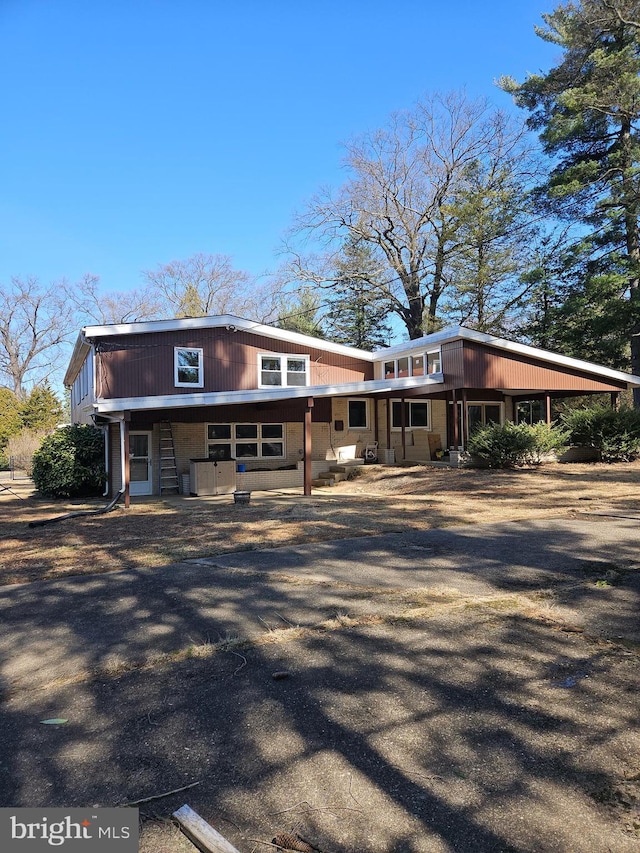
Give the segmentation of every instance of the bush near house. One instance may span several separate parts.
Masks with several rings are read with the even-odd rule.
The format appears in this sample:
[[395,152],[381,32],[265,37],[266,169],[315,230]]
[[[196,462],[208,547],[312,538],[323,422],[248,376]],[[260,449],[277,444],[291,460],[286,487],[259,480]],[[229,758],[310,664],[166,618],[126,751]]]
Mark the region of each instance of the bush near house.
[[595,407],[566,411],[561,416],[561,421],[570,436],[571,444],[592,447],[598,451],[601,461],[609,463],[632,461],[640,457],[640,410],[627,407],[623,407],[617,411],[608,406],[597,406]]
[[106,482],[106,475],[104,463],[104,439],[101,431],[91,426],[68,426],[57,430],[45,438],[41,446],[33,458],[33,478],[35,486],[41,494],[47,497],[82,497],[100,494]]
[[539,464],[545,456],[563,449],[567,443],[567,436],[564,431],[541,422],[533,426],[506,421],[503,425],[491,423],[475,430],[469,439],[468,448],[471,455],[483,460],[491,468],[500,468],[520,466],[527,464]]

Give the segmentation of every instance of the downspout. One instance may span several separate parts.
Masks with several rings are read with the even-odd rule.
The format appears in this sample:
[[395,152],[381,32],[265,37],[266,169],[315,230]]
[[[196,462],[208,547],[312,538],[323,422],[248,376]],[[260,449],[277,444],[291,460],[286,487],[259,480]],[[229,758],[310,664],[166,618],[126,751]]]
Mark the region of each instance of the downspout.
[[125,465],[124,456],[125,452],[124,431],[124,421],[119,421],[120,447],[121,471],[121,486],[124,490],[125,478]]
[[109,490],[109,426],[107,424],[102,428],[104,440],[104,457],[106,477],[105,489],[103,493],[103,497],[107,497]]

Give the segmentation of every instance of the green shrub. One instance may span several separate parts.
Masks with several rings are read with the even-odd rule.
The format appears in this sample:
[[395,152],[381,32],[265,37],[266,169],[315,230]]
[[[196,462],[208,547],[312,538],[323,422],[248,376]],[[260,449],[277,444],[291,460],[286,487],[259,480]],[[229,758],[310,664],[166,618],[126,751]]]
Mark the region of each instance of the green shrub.
[[45,438],[41,446],[33,456],[33,478],[35,486],[46,497],[78,497],[100,494],[103,490],[106,479],[104,463],[104,441],[102,432],[91,426],[68,426],[57,430]]
[[530,427],[525,424],[517,425],[507,420],[503,425],[492,423],[476,429],[469,438],[468,449],[470,453],[486,462],[490,468],[500,468],[524,464],[533,452],[535,439]]
[[534,464],[538,464],[546,457],[552,454],[558,454],[565,450],[569,442],[569,435],[563,428],[556,426],[549,425],[541,421],[528,428],[530,428],[535,438],[535,442],[530,462]]
[[503,425],[492,423],[476,429],[470,437],[468,447],[470,453],[486,462],[490,468],[500,468],[518,466],[526,464],[539,464],[545,455],[561,450],[566,444],[567,436],[563,431],[541,422],[533,426],[506,421]]
[[602,461],[608,463],[633,460],[640,457],[640,410],[624,407],[617,411],[607,406],[594,407],[564,412],[560,419],[570,436],[571,442],[576,445],[593,447],[598,451]]
[[0,388],[0,456],[8,457],[5,451],[6,445],[10,437],[18,433],[22,429],[21,412],[21,404],[15,394],[8,389],[4,388]]

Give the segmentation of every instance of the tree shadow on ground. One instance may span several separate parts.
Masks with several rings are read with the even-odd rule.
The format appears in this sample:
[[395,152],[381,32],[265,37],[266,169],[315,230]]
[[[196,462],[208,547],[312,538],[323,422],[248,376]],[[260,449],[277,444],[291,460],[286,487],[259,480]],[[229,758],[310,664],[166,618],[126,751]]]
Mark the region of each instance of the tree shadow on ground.
[[[567,556],[591,546],[586,533],[570,538],[549,530],[537,548],[519,549],[519,571],[497,572],[496,550],[515,553],[517,530],[503,529],[486,542],[438,534],[432,553],[403,547],[385,554],[374,540],[358,553],[359,573],[347,565],[342,576],[332,548],[324,548],[322,565],[304,550],[298,551],[298,576],[282,557],[279,574],[261,571],[259,554],[252,571],[193,564],[156,571],[138,571],[14,589],[4,610],[2,732],[1,806],[117,805],[199,782],[195,788],[142,806],[146,816],[165,819],[186,800],[243,852],[258,848],[251,838],[269,841],[279,831],[294,829],[326,853],[425,853],[429,851],[632,851],[638,844],[594,798],[611,787],[623,770],[639,769],[637,657],[607,642],[564,631],[547,621],[527,617],[517,606],[477,600],[488,579],[498,593],[536,589],[535,584],[579,582],[579,566]],[[388,597],[393,590],[418,588],[445,553],[454,564],[464,552],[474,558],[459,574],[470,578],[467,598],[411,616]],[[200,650],[221,636],[229,644],[199,658]],[[328,615],[354,611],[354,618],[321,625]],[[253,626],[252,644],[230,642]],[[42,725],[49,716],[69,719],[63,726]],[[591,558],[604,558],[607,547],[590,548]],[[413,537],[408,544],[423,546],[426,540]],[[287,671],[289,677],[273,679],[275,671]],[[579,585],[572,606],[580,607]]]

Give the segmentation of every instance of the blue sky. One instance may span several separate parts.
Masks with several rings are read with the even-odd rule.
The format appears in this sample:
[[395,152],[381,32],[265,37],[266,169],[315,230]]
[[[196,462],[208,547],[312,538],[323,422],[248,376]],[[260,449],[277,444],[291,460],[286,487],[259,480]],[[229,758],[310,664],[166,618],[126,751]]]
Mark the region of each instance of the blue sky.
[[465,87],[469,95],[487,97],[508,110],[512,102],[492,82],[504,72],[521,80],[526,73],[548,68],[557,57],[555,50],[536,36],[532,28],[557,4],[513,0],[414,1],[290,0],[0,0],[0,63],[2,131],[0,135],[0,283],[15,275],[36,275],[44,283],[91,273],[100,276],[103,289],[123,290],[141,285],[141,271],[200,252],[230,254],[236,267],[257,275],[276,268],[279,243],[294,214],[321,184],[341,184],[341,141],[384,124],[391,111],[410,107],[424,93]]

